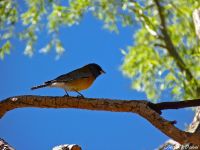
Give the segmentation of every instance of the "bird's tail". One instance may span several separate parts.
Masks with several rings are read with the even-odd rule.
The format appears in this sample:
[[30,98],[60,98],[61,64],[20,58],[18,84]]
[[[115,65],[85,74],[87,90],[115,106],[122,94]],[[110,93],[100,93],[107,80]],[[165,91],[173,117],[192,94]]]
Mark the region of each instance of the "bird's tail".
[[46,87],[49,85],[47,84],[43,84],[41,85],[35,86],[30,89],[33,90]]

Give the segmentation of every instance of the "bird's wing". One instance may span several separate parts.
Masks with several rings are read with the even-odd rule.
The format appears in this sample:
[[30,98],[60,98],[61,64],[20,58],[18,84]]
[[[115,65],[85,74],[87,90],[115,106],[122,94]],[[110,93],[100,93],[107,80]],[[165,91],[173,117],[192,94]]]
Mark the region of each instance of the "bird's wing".
[[62,82],[70,82],[77,79],[83,78],[87,78],[91,76],[91,73],[86,70],[87,71],[81,70],[74,70],[74,71],[64,74],[60,76],[59,76],[53,80],[51,80],[44,83]]

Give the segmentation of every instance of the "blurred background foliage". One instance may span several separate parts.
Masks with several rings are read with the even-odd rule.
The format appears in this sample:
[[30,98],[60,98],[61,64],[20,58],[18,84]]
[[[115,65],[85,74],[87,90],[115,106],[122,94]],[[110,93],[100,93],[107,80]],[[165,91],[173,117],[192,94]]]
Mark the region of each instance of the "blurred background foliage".
[[[162,95],[163,91],[167,90],[171,92],[172,96],[176,99],[184,98],[186,99],[195,98],[199,98],[200,92],[200,47],[199,42],[196,37],[192,17],[192,13],[196,8],[200,8],[200,1],[194,0],[133,0],[70,0],[66,1],[50,0],[25,0],[26,10],[22,11],[20,1],[14,0],[0,0],[0,58],[3,59],[6,54],[9,54],[12,47],[12,38],[18,38],[26,41],[24,54],[31,56],[34,54],[34,45],[39,38],[36,34],[44,29],[47,30],[51,39],[44,47],[39,50],[43,53],[47,53],[54,48],[59,57],[64,51],[64,49],[58,35],[60,26],[72,26],[78,24],[83,17],[85,13],[92,13],[95,17],[104,22],[104,28],[117,33],[119,32],[118,25],[129,26],[139,25],[139,28],[134,32],[133,44],[122,50],[124,57],[123,63],[121,67],[123,74],[131,79],[133,89],[146,93],[147,97],[152,100],[157,100]],[[24,29],[19,32],[16,31],[16,26],[20,26]]]

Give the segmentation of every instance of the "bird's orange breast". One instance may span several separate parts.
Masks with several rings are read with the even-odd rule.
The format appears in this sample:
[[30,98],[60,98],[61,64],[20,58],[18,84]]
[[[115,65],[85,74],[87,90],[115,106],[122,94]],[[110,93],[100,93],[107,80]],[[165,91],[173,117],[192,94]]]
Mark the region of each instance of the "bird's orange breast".
[[71,91],[79,91],[84,90],[90,87],[95,79],[93,76],[91,76],[87,78],[82,78],[71,81],[66,84],[68,90]]

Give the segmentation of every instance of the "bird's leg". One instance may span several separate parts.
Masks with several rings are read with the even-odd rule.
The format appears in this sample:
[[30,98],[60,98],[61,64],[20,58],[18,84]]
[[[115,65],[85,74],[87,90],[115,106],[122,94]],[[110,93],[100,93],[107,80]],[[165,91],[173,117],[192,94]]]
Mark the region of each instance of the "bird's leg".
[[64,89],[66,94],[64,96],[70,97],[69,96],[69,95],[67,91],[67,90]]
[[76,96],[79,97],[84,98],[84,97],[80,92],[76,91],[74,92],[76,92],[80,95]]

